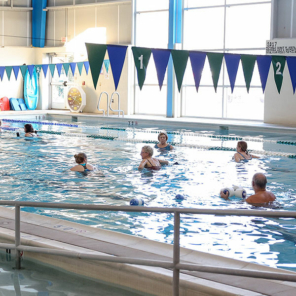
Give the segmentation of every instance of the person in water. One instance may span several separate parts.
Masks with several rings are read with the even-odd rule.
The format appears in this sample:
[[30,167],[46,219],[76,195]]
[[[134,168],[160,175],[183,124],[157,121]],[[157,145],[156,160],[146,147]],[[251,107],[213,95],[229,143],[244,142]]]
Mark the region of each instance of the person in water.
[[73,171],[81,172],[92,171],[94,170],[94,167],[91,165],[87,163],[87,157],[85,153],[77,153],[79,154],[75,154],[74,157],[77,164],[77,165],[71,168],[70,170]]
[[165,150],[169,151],[173,149],[173,146],[167,143],[168,137],[166,133],[162,132],[158,135],[158,139],[159,143],[155,145],[155,147],[153,148],[160,149],[162,151],[167,151]]
[[24,127],[25,137],[38,137],[37,132],[38,131],[35,131],[32,125],[33,124],[25,124]]
[[246,162],[252,159],[253,158],[259,158],[258,156],[252,155],[248,153],[247,148],[247,143],[244,141],[239,141],[237,144],[237,153],[235,153],[233,159],[237,162],[243,161]]
[[163,160],[159,160],[155,158],[152,158],[153,154],[153,148],[149,146],[143,146],[140,154],[142,158],[142,160],[140,164],[138,169],[149,168],[149,169],[158,170],[161,168],[161,164],[168,164],[168,161]]
[[[252,179],[252,186],[255,193],[247,198],[246,199],[245,201],[250,204],[257,206],[267,205],[267,204],[271,203],[276,200],[276,199],[275,195],[271,192],[266,190],[267,179],[265,175],[261,173],[255,173]],[[229,193],[227,190],[226,194],[222,191],[221,190],[220,195],[221,197],[227,200],[229,199]]]

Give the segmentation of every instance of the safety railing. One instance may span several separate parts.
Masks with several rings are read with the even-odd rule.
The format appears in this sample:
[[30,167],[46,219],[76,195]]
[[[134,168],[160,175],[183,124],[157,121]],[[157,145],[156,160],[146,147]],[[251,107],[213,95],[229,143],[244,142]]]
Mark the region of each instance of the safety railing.
[[[55,203],[23,202],[15,201],[0,201],[0,205],[15,206],[15,244],[8,244],[0,243],[0,248],[9,249],[14,249],[16,253],[15,258],[15,269],[21,269],[21,257],[20,252],[23,251],[48,254],[83,259],[89,259],[101,261],[160,267],[169,269],[173,269],[173,296],[179,296],[179,284],[180,270],[195,271],[210,273],[224,274],[231,275],[275,280],[296,282],[296,275],[289,273],[267,272],[229,268],[224,268],[212,266],[207,266],[196,264],[190,264],[180,263],[180,214],[190,214],[219,215],[264,217],[275,218],[296,218],[296,212],[280,211],[249,210],[207,209],[177,208],[141,207],[119,206],[97,205],[86,205]],[[169,213],[174,214],[174,233],[173,256],[173,261],[146,260],[146,259],[122,257],[115,257],[83,253],[75,253],[68,251],[51,249],[45,248],[33,247],[21,245],[20,235],[21,231],[20,226],[20,207],[33,207],[56,208],[66,209],[85,210],[133,212],[148,212]]]

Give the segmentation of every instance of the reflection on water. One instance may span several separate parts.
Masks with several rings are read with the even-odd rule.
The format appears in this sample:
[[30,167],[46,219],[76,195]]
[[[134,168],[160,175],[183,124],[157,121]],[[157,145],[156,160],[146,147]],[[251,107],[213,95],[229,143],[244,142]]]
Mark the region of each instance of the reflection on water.
[[[44,137],[40,146],[39,141],[26,141],[2,136],[0,145],[1,151],[0,181],[1,185],[0,199],[5,200],[13,200],[111,205],[128,205],[132,198],[143,198],[146,206],[166,207],[217,208],[248,209],[253,208],[238,198],[226,201],[218,197],[220,189],[226,186],[236,185],[244,187],[247,191],[248,195],[252,193],[251,182],[253,174],[257,172],[266,173],[268,180],[268,189],[274,192],[278,200],[278,206],[286,210],[296,210],[295,173],[295,160],[277,157],[265,157],[248,162],[236,164],[231,159],[234,153],[226,151],[205,151],[187,148],[178,148],[167,154],[155,151],[155,156],[169,160],[171,164],[158,171],[144,170],[139,172],[137,168],[140,162],[140,150],[143,145],[97,139],[68,137]],[[289,248],[295,243],[294,238],[296,234],[294,226],[288,229],[281,219],[254,219],[250,217],[221,217],[197,215],[181,215],[181,246],[271,266],[279,266],[293,269],[296,256],[293,252],[287,256],[279,248]],[[173,218],[171,214],[137,213],[122,213],[49,209],[39,209],[26,208],[24,210],[111,230],[132,234],[163,242],[173,243]],[[89,163],[98,166],[101,171],[84,174],[68,171],[75,164],[73,155],[79,152],[86,152]],[[235,141],[221,143],[226,147],[235,147]],[[181,201],[174,198],[179,193],[187,198]],[[208,144],[217,140],[201,139]],[[289,225],[294,225],[295,221],[291,220]],[[269,144],[269,149],[277,149]],[[254,143],[262,147],[263,143]],[[176,161],[180,165],[171,165]],[[276,227],[271,229],[268,225]]]
[[52,295],[57,296],[91,296],[95,295],[102,296],[116,296],[120,295],[127,296],[136,296],[140,294],[118,288],[102,283],[89,280],[67,273],[62,272],[56,269],[34,263],[26,259],[22,264],[26,269],[16,270],[13,269],[14,263],[14,259],[12,255],[0,252],[0,260],[1,264],[0,273],[0,295],[14,295],[18,296],[25,295],[48,296]]

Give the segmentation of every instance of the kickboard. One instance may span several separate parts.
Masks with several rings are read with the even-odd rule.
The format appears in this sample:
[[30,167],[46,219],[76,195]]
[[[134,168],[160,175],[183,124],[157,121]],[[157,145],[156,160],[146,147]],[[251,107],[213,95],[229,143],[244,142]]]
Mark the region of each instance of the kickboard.
[[24,87],[24,93],[25,103],[29,111],[30,110],[35,110],[37,107],[39,95],[38,78],[37,73],[35,68],[34,68],[32,76],[32,78],[31,79],[28,69],[25,76]]
[[18,100],[15,98],[10,98],[10,109],[16,111],[21,111]]

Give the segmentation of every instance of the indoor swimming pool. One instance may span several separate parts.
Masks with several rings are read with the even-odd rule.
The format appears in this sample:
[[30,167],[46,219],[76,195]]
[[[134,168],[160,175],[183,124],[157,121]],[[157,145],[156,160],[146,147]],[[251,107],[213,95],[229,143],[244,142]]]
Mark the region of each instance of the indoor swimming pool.
[[[107,205],[129,205],[131,198],[142,198],[146,206],[161,207],[177,207],[225,209],[248,209],[253,207],[234,197],[228,202],[219,197],[219,190],[225,186],[238,185],[244,187],[248,195],[252,194],[251,180],[254,173],[261,172],[267,175],[269,188],[277,197],[276,209],[296,211],[295,166],[296,159],[287,157],[296,153],[295,146],[276,143],[278,141],[296,141],[296,136],[282,133],[276,134],[251,131],[234,131],[225,129],[211,130],[200,129],[188,130],[175,129],[156,126],[129,125],[127,123],[107,125],[102,122],[74,122],[64,119],[25,117],[17,118],[26,122],[3,121],[1,126],[13,128],[22,128],[25,123],[32,121],[40,121],[45,124],[33,123],[34,128],[41,131],[54,133],[40,133],[40,139],[31,140],[16,136],[14,131],[9,130],[1,132],[1,162],[0,175],[1,189],[0,196],[1,200],[9,200]],[[296,271],[296,226],[295,219],[279,219],[244,217],[222,217],[211,215],[181,215],[181,246],[250,262],[288,269]],[[34,208],[24,208],[23,210],[101,228],[138,236],[162,242],[173,243],[173,216],[169,214],[147,213],[99,212]],[[158,171],[138,170],[141,147],[157,140],[157,131],[164,129],[169,133],[169,142],[175,143],[176,149],[165,154],[155,150],[155,156],[170,161],[169,165]],[[235,163],[232,159],[237,140],[243,137],[248,140],[249,149],[259,152],[260,159],[254,159],[247,163]],[[75,165],[73,155],[83,151],[88,157],[88,162],[98,167],[98,171],[86,175],[68,170]],[[179,193],[186,198],[180,201],[174,197]],[[180,165],[173,165],[176,161]]]

